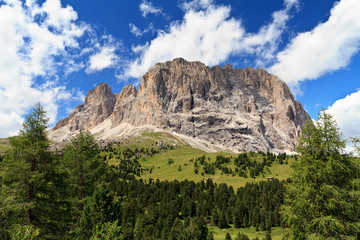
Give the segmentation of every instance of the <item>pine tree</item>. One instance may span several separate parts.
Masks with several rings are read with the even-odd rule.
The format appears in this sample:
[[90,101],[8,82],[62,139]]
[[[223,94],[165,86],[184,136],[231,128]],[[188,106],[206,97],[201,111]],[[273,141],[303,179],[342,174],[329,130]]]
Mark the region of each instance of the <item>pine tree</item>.
[[359,230],[359,222],[357,218],[360,210],[359,201],[359,194],[353,191],[353,180],[359,176],[359,167],[350,156],[343,154],[345,143],[340,132],[331,116],[323,110],[320,114],[315,126],[310,123],[306,124],[300,137],[297,149],[301,156],[292,166],[294,171],[291,177],[292,183],[287,187],[286,204],[283,210],[283,215],[286,222],[289,227],[286,237],[290,239],[305,239],[317,237],[342,239],[348,236],[354,236]]

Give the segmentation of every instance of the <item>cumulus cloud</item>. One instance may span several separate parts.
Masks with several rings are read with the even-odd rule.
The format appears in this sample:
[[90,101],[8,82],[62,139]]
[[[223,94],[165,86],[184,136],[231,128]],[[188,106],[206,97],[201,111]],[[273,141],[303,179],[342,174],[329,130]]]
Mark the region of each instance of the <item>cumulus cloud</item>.
[[143,17],[145,17],[149,14],[160,15],[158,14],[163,14],[162,9],[158,7],[153,6],[153,4],[149,1],[143,0],[141,4],[140,3],[139,8],[141,12]]
[[346,137],[355,136],[360,136],[359,119],[360,121],[360,90],[349,95],[344,98],[338,100],[330,106],[328,108],[328,113],[332,115],[338,124],[339,127]]
[[267,61],[271,58],[272,52],[276,50],[279,39],[286,26],[286,23],[289,18],[289,10],[298,2],[294,0],[288,0],[284,2],[285,8],[282,10],[274,12],[272,16],[272,20],[268,25],[264,26],[256,34],[247,33],[242,25],[241,20],[230,17],[231,6],[214,5],[211,0],[196,0],[182,5],[185,12],[183,20],[170,23],[168,31],[159,31],[158,36],[150,42],[143,45],[132,47],[140,56],[131,63],[125,71],[125,76],[139,78],[153,65],[157,62],[166,61],[178,57],[183,57],[189,60],[198,60],[203,62],[208,65],[213,65],[221,63],[234,54],[253,54],[260,59],[259,65]]
[[62,7],[59,0],[49,0],[45,2],[40,6],[34,1],[27,0],[24,4],[20,1],[13,0],[4,1],[0,8],[0,32],[4,34],[0,34],[0,100],[1,104],[0,109],[1,122],[0,129],[0,137],[5,137],[13,134],[19,130],[23,121],[22,117],[29,109],[33,104],[39,101],[44,105],[52,122],[54,122],[56,117],[58,107],[56,101],[69,97],[68,92],[64,86],[59,86],[55,84],[51,84],[47,81],[42,82],[35,82],[35,78],[41,76],[45,78],[50,79],[51,74],[55,72],[54,67],[57,63],[54,56],[65,55],[66,48],[74,48],[78,47],[76,39],[82,36],[86,27],[74,23],[77,18],[76,12],[70,7]]
[[96,71],[100,71],[106,68],[112,67],[113,66],[117,63],[119,59],[115,52],[116,48],[112,46],[104,46],[101,50],[101,51],[91,56],[90,56],[88,69],[87,67],[86,72],[89,73]]
[[309,79],[315,79],[325,74],[342,68],[348,65],[352,56],[360,49],[360,1],[352,0],[341,0],[340,2],[336,2],[330,12],[330,16],[326,22],[320,24],[310,31],[301,33],[294,37],[284,50],[277,54],[277,62],[269,70],[279,76],[293,88],[297,88],[300,82]]
[[[88,55],[92,53],[91,49],[84,55],[86,51],[82,49],[80,39],[87,35],[94,35],[91,27],[77,20],[77,14],[71,6],[62,6],[60,0],[46,0],[40,4],[35,0],[22,1],[18,0],[4,0],[0,6],[0,62],[0,117],[0,137],[5,137],[16,134],[21,127],[24,116],[36,102],[42,103],[46,110],[52,124],[56,121],[59,105],[71,101],[78,101],[82,94],[75,90],[69,89],[59,81],[61,74],[66,75],[84,68],[86,65],[80,59],[86,59]],[[101,43],[92,42],[92,45],[99,45],[97,49],[103,47]],[[95,57],[94,64],[94,69],[97,62]],[[96,65],[99,69],[100,63]]]

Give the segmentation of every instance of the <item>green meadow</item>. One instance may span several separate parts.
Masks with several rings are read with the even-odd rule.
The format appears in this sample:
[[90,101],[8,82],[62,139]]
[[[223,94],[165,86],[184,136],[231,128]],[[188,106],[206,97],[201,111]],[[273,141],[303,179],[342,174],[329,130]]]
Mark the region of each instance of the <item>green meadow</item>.
[[[287,163],[281,164],[275,161],[270,167],[265,167],[264,172],[254,178],[249,176],[246,178],[231,174],[222,174],[220,170],[216,169],[214,174],[206,174],[202,169],[203,166],[200,165],[198,174],[195,173],[194,163],[197,158],[204,156],[208,163],[214,163],[217,156],[228,157],[232,159],[236,158],[239,154],[223,152],[209,153],[194,148],[176,139],[167,133],[157,132],[146,132],[141,136],[121,142],[119,145],[114,145],[114,150],[120,152],[128,148],[132,150],[143,148],[151,149],[152,148],[160,151],[153,155],[142,155],[138,160],[139,162],[146,171],[142,173],[140,178],[145,180],[152,179],[166,180],[171,181],[175,179],[179,181],[187,180],[197,182],[210,178],[216,183],[225,183],[234,187],[235,189],[243,186],[247,183],[255,183],[266,180],[269,178],[277,178],[280,180],[287,180],[291,171],[290,164],[293,159],[291,156],[287,156]],[[263,155],[259,153],[248,153],[250,160],[259,162],[263,160]],[[107,160],[110,165],[117,165],[119,161],[113,153],[111,158]],[[171,145],[172,149],[160,150],[159,143]],[[235,171],[235,166],[232,160],[231,162],[222,165]],[[101,154],[110,156],[107,152]]]

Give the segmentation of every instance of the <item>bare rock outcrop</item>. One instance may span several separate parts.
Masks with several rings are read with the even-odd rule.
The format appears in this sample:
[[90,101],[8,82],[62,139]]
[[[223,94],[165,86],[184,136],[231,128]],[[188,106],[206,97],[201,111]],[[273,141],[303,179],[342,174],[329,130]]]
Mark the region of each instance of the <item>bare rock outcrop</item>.
[[89,129],[101,123],[110,116],[113,112],[116,101],[116,97],[112,92],[110,87],[105,83],[101,83],[94,89],[90,90],[85,99],[84,103],[79,105],[70,113],[68,117],[59,121],[51,130],[54,131],[63,127],[67,127],[71,131],[76,131],[82,129]]
[[240,69],[227,65],[223,68],[216,66],[211,68],[200,62],[189,62],[180,58],[171,61],[155,64],[143,77],[138,90],[132,85],[125,86],[120,94],[112,94],[110,87],[104,84],[99,85],[95,90],[91,90],[86,98],[85,103],[78,106],[70,113],[69,117],[60,121],[51,131],[55,131],[66,126],[72,126],[71,131],[75,131],[81,127],[89,129],[108,119],[112,123],[107,132],[124,122],[136,127],[148,125],[187,136],[229,149],[235,152],[250,151],[293,151],[302,126],[309,117],[299,102],[295,100],[287,85],[277,77],[268,73],[262,69],[254,69],[250,68]]

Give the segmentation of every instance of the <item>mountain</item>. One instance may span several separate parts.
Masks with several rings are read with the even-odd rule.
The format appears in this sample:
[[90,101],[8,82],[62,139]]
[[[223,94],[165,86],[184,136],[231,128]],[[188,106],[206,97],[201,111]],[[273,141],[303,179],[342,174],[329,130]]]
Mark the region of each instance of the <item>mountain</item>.
[[178,57],[172,61],[156,64],[143,76],[138,90],[130,84],[124,87],[120,93],[113,94],[110,87],[106,83],[102,83],[88,93],[83,104],[78,105],[66,118],[58,122],[49,132],[49,137],[54,140],[61,141],[71,136],[80,129],[90,129],[98,139],[115,139],[143,131],[165,131],[177,138],[189,142],[190,144],[209,151],[226,150],[235,152],[252,151],[293,151],[302,126],[309,117],[300,103],[294,99],[287,85],[277,77],[261,69],[247,68],[243,69],[235,68],[228,64],[223,68],[216,66],[211,68],[200,62],[190,62]]

